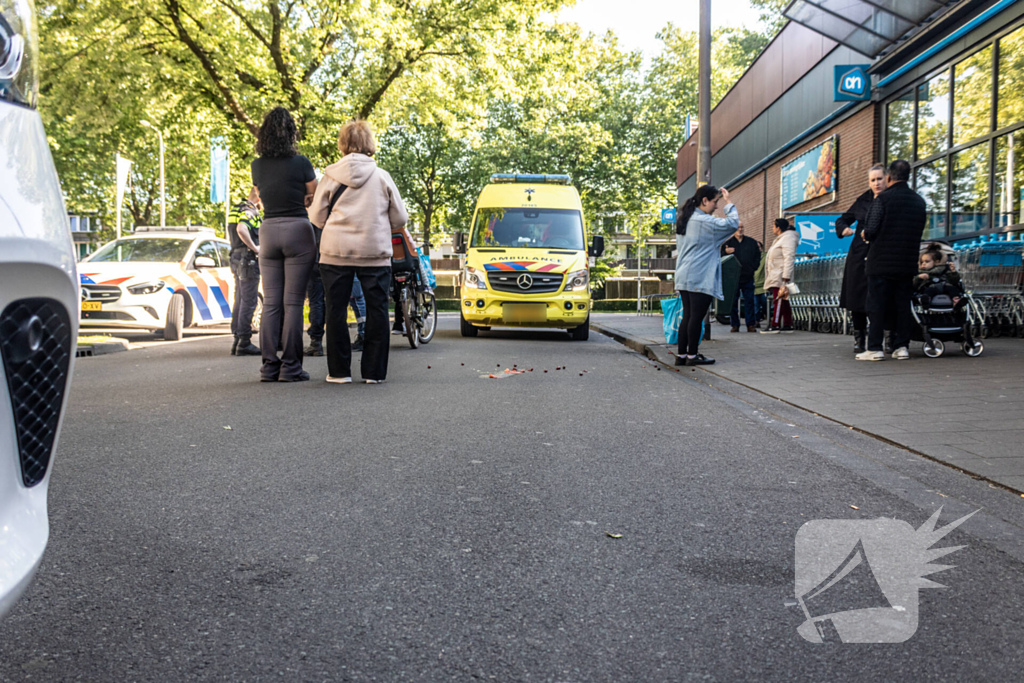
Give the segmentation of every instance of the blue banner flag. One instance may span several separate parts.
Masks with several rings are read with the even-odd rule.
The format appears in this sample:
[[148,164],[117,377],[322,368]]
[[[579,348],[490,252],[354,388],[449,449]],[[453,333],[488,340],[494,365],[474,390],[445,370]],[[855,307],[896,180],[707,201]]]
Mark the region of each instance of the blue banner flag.
[[227,145],[223,137],[216,137],[211,139],[210,164],[211,174],[210,202],[215,203],[228,202],[229,156]]

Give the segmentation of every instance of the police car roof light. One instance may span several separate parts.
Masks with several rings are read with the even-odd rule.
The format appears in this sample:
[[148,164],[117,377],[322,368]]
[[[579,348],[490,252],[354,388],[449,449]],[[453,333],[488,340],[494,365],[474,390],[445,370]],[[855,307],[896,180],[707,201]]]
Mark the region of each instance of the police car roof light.
[[566,174],[493,174],[490,179],[490,183],[539,183],[569,185],[571,182],[570,176]]
[[214,229],[210,227],[189,225],[190,226],[137,226],[134,231],[135,233],[146,232],[206,232],[215,233]]

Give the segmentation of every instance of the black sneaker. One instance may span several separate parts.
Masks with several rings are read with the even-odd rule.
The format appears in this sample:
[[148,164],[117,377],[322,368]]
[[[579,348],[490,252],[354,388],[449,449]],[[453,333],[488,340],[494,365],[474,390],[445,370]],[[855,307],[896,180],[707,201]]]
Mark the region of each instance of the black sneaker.
[[404,323],[400,322],[396,322],[392,329],[392,335],[405,335],[405,330]]
[[324,352],[321,339],[311,339],[310,344],[304,351],[304,355],[309,356],[324,356]]
[[685,366],[687,360],[685,355],[677,355],[674,362],[674,365],[679,366]]
[[698,354],[692,358],[686,358],[686,366],[710,365],[715,363],[715,359],[706,357],[702,354]]
[[758,330],[760,334],[777,334],[780,332],[780,328],[770,326],[766,329],[762,330]]
[[259,347],[255,346],[249,339],[240,339],[239,343],[234,355],[239,356],[257,356],[261,355],[261,351]]
[[357,336],[355,340],[352,342],[351,349],[354,352],[359,352],[363,351],[363,346],[364,340],[362,336]]
[[239,337],[235,335],[234,340],[231,349],[230,355],[234,356],[235,355],[239,345]]

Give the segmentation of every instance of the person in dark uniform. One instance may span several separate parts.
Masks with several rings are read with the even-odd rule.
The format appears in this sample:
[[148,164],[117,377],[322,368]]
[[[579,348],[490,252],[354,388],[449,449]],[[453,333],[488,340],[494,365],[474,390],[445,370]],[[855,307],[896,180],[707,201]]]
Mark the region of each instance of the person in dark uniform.
[[869,190],[860,195],[849,209],[836,220],[836,233],[838,238],[853,237],[846,261],[840,296],[840,307],[850,311],[854,328],[855,354],[862,353],[866,347],[867,323],[867,279],[865,273],[865,262],[868,252],[868,245],[864,242],[862,232],[865,226],[868,211],[875,198],[886,188],[885,167],[879,163],[871,168],[868,176]]
[[[307,330],[310,340],[309,346],[303,351],[306,356],[324,356],[322,341],[325,330],[325,321],[324,317],[325,305],[325,292],[319,266],[318,254],[311,271],[306,293],[309,305],[309,311],[308,315],[309,325]],[[313,225],[316,245],[318,252],[322,233],[322,229]]]
[[742,295],[744,307],[744,314],[747,332],[756,332],[758,327],[757,306],[755,295],[755,274],[761,264],[761,249],[755,240],[744,237],[744,227],[741,221],[735,234],[723,246],[722,251],[723,255],[733,255],[740,263],[740,274],[737,294],[734,300],[730,316],[731,332],[739,332],[739,300]]
[[252,332],[251,322],[257,305],[260,276],[258,257],[259,253],[259,228],[261,220],[259,208],[259,194],[254,186],[247,198],[234,206],[230,215],[227,231],[231,246],[230,268],[235,280],[235,286],[231,326],[234,337],[231,354],[239,356],[261,355],[261,350],[251,342]]

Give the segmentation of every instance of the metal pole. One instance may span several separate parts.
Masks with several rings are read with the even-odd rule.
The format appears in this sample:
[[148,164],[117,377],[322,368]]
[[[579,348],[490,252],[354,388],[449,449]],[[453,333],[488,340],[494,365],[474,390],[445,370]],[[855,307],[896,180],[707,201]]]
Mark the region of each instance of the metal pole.
[[159,129],[154,127],[158,135],[159,144],[160,166],[160,225],[163,229],[166,225],[165,198],[165,181],[164,144],[162,134]]
[[228,229],[230,218],[230,153],[228,150],[226,161],[225,186],[225,236],[228,236]]
[[[699,37],[698,130],[698,147],[696,183],[697,187],[710,183],[712,158],[711,141],[711,0],[700,0],[699,11]],[[710,340],[712,313],[710,308],[705,326],[704,340]]]

